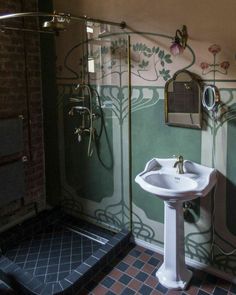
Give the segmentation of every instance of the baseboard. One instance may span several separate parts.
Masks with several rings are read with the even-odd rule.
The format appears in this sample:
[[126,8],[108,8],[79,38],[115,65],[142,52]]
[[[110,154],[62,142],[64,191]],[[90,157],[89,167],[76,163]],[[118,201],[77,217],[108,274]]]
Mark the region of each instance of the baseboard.
[[[233,275],[229,274],[205,264],[186,257],[186,264],[196,269],[202,270],[208,273],[216,276],[222,279],[229,281],[233,283],[236,283],[236,277]],[[163,255],[164,251],[160,246],[154,245],[148,242],[144,241],[140,239],[134,238],[133,240],[135,244],[151,250],[158,253]]]

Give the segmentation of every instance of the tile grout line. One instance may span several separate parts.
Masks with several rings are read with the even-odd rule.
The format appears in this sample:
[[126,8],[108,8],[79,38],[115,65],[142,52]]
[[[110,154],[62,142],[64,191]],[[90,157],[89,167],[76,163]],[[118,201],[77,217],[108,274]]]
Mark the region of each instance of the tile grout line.
[[48,255],[46,270],[45,272],[44,283],[46,283],[46,281],[48,273],[49,262],[51,257],[51,252],[52,248],[53,238],[55,233],[55,229],[53,226],[53,230],[50,240],[50,245]]

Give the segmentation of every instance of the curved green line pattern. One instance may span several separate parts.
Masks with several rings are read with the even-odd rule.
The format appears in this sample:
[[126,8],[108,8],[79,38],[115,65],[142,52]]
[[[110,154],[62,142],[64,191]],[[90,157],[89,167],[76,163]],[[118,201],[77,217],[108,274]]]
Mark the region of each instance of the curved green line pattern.
[[[69,191],[64,186],[62,203],[70,210],[75,211],[75,213],[93,219],[94,221],[109,225],[113,228],[129,227],[129,208],[126,203],[122,185],[124,184],[124,172],[127,168],[124,163],[125,159],[124,154],[123,145],[127,138],[125,126],[128,114],[128,86],[123,86],[122,79],[127,73],[127,63],[126,56],[120,54],[127,46],[126,39],[122,39],[125,35],[142,36],[154,36],[171,40],[173,37],[162,34],[145,32],[125,32],[108,35],[105,37],[118,37],[118,39],[111,41],[110,45],[102,47],[101,54],[104,58],[104,65],[97,64],[96,66],[102,75],[91,81],[95,84],[97,80],[101,80],[112,75],[118,77],[117,85],[100,85],[100,94],[104,105],[108,104],[111,111],[107,113],[107,117],[119,122],[119,133],[121,140],[119,143],[121,152],[121,160],[122,164],[119,171],[122,180],[121,187],[121,195],[113,203],[102,208],[94,210],[93,214],[88,214],[79,195],[75,195]],[[154,46],[149,46],[143,42],[133,42],[131,45],[131,51],[139,56],[138,62],[132,62],[132,76],[140,78],[142,82],[154,82],[162,79],[163,83],[170,78],[171,67],[173,63],[173,59],[168,52],[155,44]],[[213,228],[209,227],[207,231],[201,231],[200,227],[197,232],[190,232],[185,238],[185,242],[186,254],[191,258],[207,264],[211,264],[224,271],[236,274],[236,255],[232,255],[228,256],[220,253],[216,247],[212,247],[212,232]],[[209,127],[209,136],[211,136],[213,141],[213,149],[211,152],[213,167],[215,163],[215,152],[220,147],[216,145],[217,136],[222,127],[236,119],[236,89],[220,88],[223,103],[219,108],[219,121],[214,121],[210,113],[205,110],[203,112],[203,123],[205,131]],[[160,100],[163,96],[163,87],[144,86],[132,85],[131,110],[132,114],[142,111],[142,117],[148,107],[150,113],[161,106]],[[158,240],[154,231],[148,223],[148,219],[154,221],[151,217],[146,218],[133,211],[133,232],[135,236],[151,243],[163,244],[163,241]],[[73,51],[85,44],[79,43],[68,51],[64,61],[64,67],[73,75],[69,77],[57,78],[67,80],[80,78],[80,74],[72,68],[68,66],[68,61]],[[59,87],[58,104],[58,108],[62,107],[65,102],[65,98],[73,93],[73,84],[66,85],[60,84]],[[219,243],[225,249],[232,249],[236,246],[227,241],[227,232],[225,237],[215,229],[216,243]],[[196,63],[196,56],[194,51],[188,44],[187,48],[191,55],[191,59],[188,65],[181,69],[189,69]],[[236,80],[213,80],[201,79],[205,82],[235,82]],[[150,119],[146,117],[146,121],[140,122],[139,132],[144,132],[142,124],[149,127],[152,126],[145,123]],[[144,76],[143,74],[151,71],[155,74],[152,78]],[[186,138],[191,138],[189,134],[183,132],[179,129],[174,133],[185,134]],[[156,116],[156,124],[162,124],[160,117]],[[170,149],[171,142],[166,139],[167,149]],[[173,135],[174,129],[170,128],[167,130]],[[234,197],[226,193],[225,199]],[[164,154],[164,151],[158,149],[158,145],[155,150]],[[232,153],[228,142],[228,149],[227,153]],[[157,137],[156,131],[154,127],[152,131]],[[148,154],[150,146],[144,151]],[[223,218],[229,212],[223,212]],[[227,168],[227,175],[229,172],[229,166]],[[116,58],[113,57],[116,52]],[[184,145],[187,143],[183,140]],[[228,162],[228,166],[232,164]]]

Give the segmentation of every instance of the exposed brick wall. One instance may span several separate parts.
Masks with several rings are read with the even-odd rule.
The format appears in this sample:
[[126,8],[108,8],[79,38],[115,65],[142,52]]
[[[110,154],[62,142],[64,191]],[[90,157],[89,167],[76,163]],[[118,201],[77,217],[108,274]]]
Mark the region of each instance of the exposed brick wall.
[[[35,201],[41,210],[45,205],[44,153],[43,144],[42,100],[41,87],[40,56],[40,41],[38,33],[10,31],[0,32],[0,119],[11,117],[15,117],[22,114],[24,118],[24,150],[23,155],[27,156],[28,160],[25,164],[25,178],[26,192],[24,198],[24,202],[18,201],[13,202],[2,208],[0,204],[0,225],[10,222],[34,209]],[[0,14],[21,12],[24,11],[37,11],[37,0],[7,0],[5,1],[0,1]],[[4,23],[11,26],[33,28],[37,27],[37,21],[35,18],[11,19]],[[8,160],[0,158],[0,164]],[[13,157],[19,157],[22,155],[13,155]]]

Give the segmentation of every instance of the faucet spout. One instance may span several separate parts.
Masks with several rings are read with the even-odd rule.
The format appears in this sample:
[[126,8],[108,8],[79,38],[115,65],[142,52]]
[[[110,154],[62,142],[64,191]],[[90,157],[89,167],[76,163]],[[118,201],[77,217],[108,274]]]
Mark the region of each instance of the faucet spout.
[[175,171],[179,174],[184,174],[183,165],[184,161],[183,156],[180,155],[178,158],[179,159],[175,162],[173,167],[176,168],[177,168],[177,171]]

